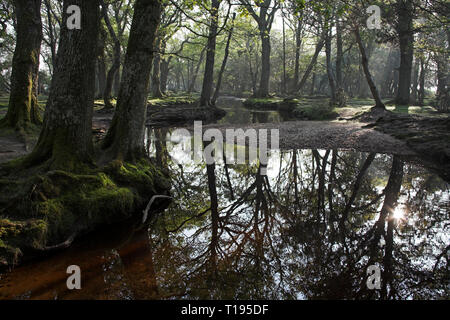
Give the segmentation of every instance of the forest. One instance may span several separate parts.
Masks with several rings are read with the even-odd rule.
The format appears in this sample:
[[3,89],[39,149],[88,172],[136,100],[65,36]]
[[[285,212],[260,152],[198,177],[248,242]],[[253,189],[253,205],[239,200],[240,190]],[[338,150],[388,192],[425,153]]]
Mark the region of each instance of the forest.
[[[0,0],[0,299],[295,299],[450,299],[450,212],[450,3],[442,0]],[[80,266],[82,289],[68,288],[66,269],[72,265]],[[372,268],[378,268],[380,278],[374,289],[370,284]],[[269,150],[262,148],[270,133]]]

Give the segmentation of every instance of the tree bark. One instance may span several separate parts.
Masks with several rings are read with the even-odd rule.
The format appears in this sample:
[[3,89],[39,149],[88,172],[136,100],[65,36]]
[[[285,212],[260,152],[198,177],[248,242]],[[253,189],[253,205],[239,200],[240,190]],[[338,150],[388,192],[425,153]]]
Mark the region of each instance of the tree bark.
[[161,83],[160,79],[161,71],[160,67],[161,65],[161,57],[160,53],[161,49],[161,40],[159,36],[155,43],[156,50],[153,63],[152,80],[151,84],[152,92],[152,96],[155,98],[159,98],[163,97],[163,95],[161,89]]
[[135,161],[145,155],[145,147],[144,143],[145,125],[147,110],[147,98],[149,87],[150,76],[155,47],[156,34],[161,18],[161,0],[137,0],[134,7],[134,14],[130,32],[128,46],[122,74],[122,80],[115,112],[111,126],[104,141],[103,148],[109,148],[112,158],[120,160]]
[[215,57],[216,43],[217,32],[218,26],[218,15],[220,4],[219,0],[211,0],[210,23],[210,28],[209,32],[207,48],[205,69],[202,88],[200,100],[200,106],[207,106],[211,104],[211,98],[213,86],[213,78]]
[[422,56],[420,59],[420,66],[419,83],[418,98],[418,102],[419,106],[423,106],[424,105],[425,91],[425,80],[427,68],[427,63],[426,63],[424,58]]
[[225,49],[224,57],[222,63],[221,68],[219,72],[216,86],[214,94],[211,103],[214,106],[219,96],[220,89],[222,81],[223,74],[225,70],[229,54],[229,47],[230,45],[234,27],[235,13],[233,16],[232,22],[232,26],[229,32]]
[[336,85],[338,89],[342,89],[343,88],[342,71],[343,49],[342,32],[342,27],[341,23],[337,17],[336,22],[336,51],[337,49],[336,58]]
[[98,42],[99,16],[99,1],[87,0],[65,0],[63,6],[63,26],[66,26],[68,16],[66,12],[69,5],[78,5],[81,10],[81,30],[62,28],[58,50],[56,66],[52,80],[50,92],[46,108],[43,127],[37,144],[33,151],[25,160],[27,165],[32,165],[50,159],[50,168],[59,168],[70,171],[75,170],[80,162],[90,162],[92,150],[92,122],[94,91],[96,50],[86,50],[86,48],[95,48]]
[[40,53],[40,49],[42,38],[42,24],[40,12],[41,4],[41,0],[24,1],[26,0],[18,0],[14,2],[16,18],[17,22],[16,27],[16,45],[12,63],[11,86],[10,96],[7,114],[1,122],[7,126],[22,130],[31,124],[40,124],[42,121],[39,112],[37,97],[38,76]]
[[[199,70],[202,63],[204,59],[204,54],[206,50],[206,47],[204,47],[201,52],[200,55],[199,60],[195,69],[195,70],[191,80],[189,77],[189,74],[187,81],[189,82],[188,84],[188,88],[187,92],[190,93],[194,91],[197,77],[198,77]],[[189,67],[188,70],[189,72]]]
[[370,72],[369,67],[369,63],[363,43],[360,35],[359,28],[357,25],[354,30],[355,35],[361,55],[361,60],[362,58],[361,64],[362,64],[365,76],[373,97],[376,103],[375,108],[385,109],[385,106],[382,101],[380,97],[377,89]]
[[258,93],[258,97],[263,98],[269,96],[269,91],[270,71],[271,67],[270,66],[270,59],[271,49],[270,38],[268,32],[265,28],[260,28],[260,34],[262,47],[261,56],[261,75]]
[[409,105],[410,99],[410,94],[411,78],[414,48],[413,47],[414,38],[413,25],[413,0],[397,0],[397,12],[398,20],[397,31],[399,39],[400,49],[400,60],[399,75],[398,88],[396,100],[396,104],[401,105]]
[[302,44],[302,30],[303,26],[302,21],[301,19],[298,19],[296,31],[295,36],[295,42],[296,40],[295,47],[295,63],[294,70],[293,89],[291,90],[295,91],[297,88],[299,80],[299,76],[300,56],[300,52]]
[[336,102],[336,87],[332,68],[331,57],[331,42],[332,38],[331,33],[331,27],[327,34],[325,46],[327,48],[325,49],[326,53],[326,65],[328,80],[329,80],[330,94],[331,104],[335,104]]
[[297,91],[301,92],[307,80],[317,61],[317,59],[325,43],[325,40],[326,34],[324,33],[319,41],[316,46],[315,52],[312,58],[310,63],[307,68],[298,86]]
[[120,42],[113,28],[108,15],[108,7],[103,0],[100,0],[102,8],[102,12],[103,18],[108,29],[110,35],[114,43],[114,50],[113,63],[109,71],[108,71],[105,88],[103,96],[105,105],[105,108],[113,108],[111,101],[111,96],[114,82],[116,74],[120,69],[121,57],[121,47]]

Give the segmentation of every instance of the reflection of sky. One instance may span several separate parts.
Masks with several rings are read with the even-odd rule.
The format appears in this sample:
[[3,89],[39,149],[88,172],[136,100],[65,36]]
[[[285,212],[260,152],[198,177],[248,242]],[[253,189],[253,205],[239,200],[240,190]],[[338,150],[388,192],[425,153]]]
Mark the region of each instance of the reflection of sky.
[[[445,246],[450,243],[450,236],[448,229],[449,187],[428,191],[421,189],[421,184],[425,178],[420,175],[412,177],[411,181],[406,182],[404,177],[403,185],[398,202],[398,207],[405,211],[403,218],[396,221],[396,229],[394,241],[396,245],[406,247],[424,245],[428,251],[423,254],[415,254],[411,256],[411,265],[430,270],[434,267],[433,257],[439,254]],[[206,183],[206,167],[204,163],[196,164],[192,158],[191,149],[191,137],[173,137],[166,147],[171,158],[170,168],[175,172],[181,174],[179,163],[182,167],[182,171],[185,175],[189,174],[189,184],[198,185]],[[275,195],[281,200],[287,191],[289,172],[293,157],[293,151],[270,150],[267,167],[267,180]],[[374,193],[380,195],[384,190],[389,176],[391,156],[378,154],[367,175],[370,179],[370,185]],[[216,183],[218,195],[220,215],[223,217],[234,201],[225,196],[227,192],[223,161],[216,162]],[[312,176],[311,165],[313,158],[310,150],[297,151],[297,163],[299,174],[299,189],[313,187],[308,184]],[[228,169],[232,185],[237,190],[244,190],[254,182],[255,175],[245,176],[232,165],[228,165]],[[309,259],[289,246],[283,248],[279,248],[277,253],[283,257],[282,263],[288,265],[294,263],[305,266]],[[208,231],[196,235],[200,227],[187,226],[182,229],[183,237],[190,238],[189,243],[193,245],[202,243],[207,248],[210,235]],[[252,204],[245,201],[235,209],[230,221],[242,223],[251,220],[254,214],[254,208]],[[383,202],[382,197],[373,211],[373,217],[364,222],[357,233],[362,237],[377,221]],[[273,202],[270,206],[274,206],[276,223],[280,223],[271,232],[272,240],[277,243],[282,241],[280,230],[286,222]],[[432,214],[442,214],[446,218],[423,231],[418,231],[417,225],[431,214],[430,209],[434,210]],[[424,201],[421,205],[427,207],[425,212],[409,212],[411,202],[417,201],[418,191],[424,192]],[[345,199],[341,193],[333,194],[335,203],[345,204]],[[224,244],[231,241],[230,234],[222,233],[219,238]],[[205,185],[199,196],[207,202],[209,195]],[[223,249],[230,253],[237,249],[237,244],[232,244]],[[273,273],[274,283],[278,283],[282,280],[280,273]],[[326,178],[330,173],[331,155],[325,170]],[[269,261],[274,258],[267,247],[264,253]],[[351,192],[351,185],[342,185],[343,190],[347,193]],[[335,244],[332,248],[333,253],[339,250],[340,244]],[[297,298],[302,299],[306,296],[301,292],[296,292]],[[235,242],[243,241],[242,235],[236,235]],[[326,150],[317,150],[321,157],[325,156]],[[155,149],[153,145],[150,149],[150,155],[155,156]],[[256,173],[257,163],[252,163],[253,173]],[[409,171],[416,172],[415,166],[410,166]],[[293,288],[286,284],[285,288],[290,292]],[[201,225],[209,224],[209,217]],[[313,188],[318,189],[318,178]],[[361,159],[361,154],[357,153],[356,159]],[[180,197],[174,201],[185,201]],[[302,214],[310,214],[302,209]],[[194,251],[192,258],[199,252]],[[354,164],[356,169],[361,164]],[[361,197],[360,201],[368,201]],[[188,216],[196,214],[192,211]],[[347,154],[340,150],[340,154]],[[240,194],[235,194],[238,199]],[[381,243],[386,243],[382,238]],[[361,262],[365,260],[363,256]]]

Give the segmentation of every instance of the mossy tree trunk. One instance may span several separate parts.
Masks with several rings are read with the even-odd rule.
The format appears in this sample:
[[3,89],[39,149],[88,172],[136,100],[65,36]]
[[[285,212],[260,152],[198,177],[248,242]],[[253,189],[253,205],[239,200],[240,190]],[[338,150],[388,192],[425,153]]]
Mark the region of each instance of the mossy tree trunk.
[[10,97],[7,115],[2,122],[9,127],[13,127],[17,129],[22,129],[33,123],[39,125],[42,121],[39,112],[37,97],[39,63],[40,49],[42,38],[42,24],[40,12],[41,6],[41,0],[19,0],[14,1],[16,18],[17,18],[16,31],[17,36],[16,41],[16,45],[12,64],[11,87]]
[[150,76],[155,47],[156,33],[160,22],[161,14],[161,0],[137,0],[134,7],[134,13],[122,75],[122,80],[115,112],[111,126],[104,141],[103,148],[108,148],[113,158],[121,160],[135,161],[145,155],[144,137],[145,131],[145,123],[147,111],[147,98],[149,87]]
[[[96,50],[86,50],[86,48],[95,48],[98,40],[99,18],[99,0],[65,0],[63,6],[63,20],[56,64],[44,118],[44,125],[37,144],[33,151],[25,160],[28,166],[51,159],[51,167],[62,168],[66,170],[74,170],[80,162],[90,162],[92,149],[92,119],[95,83],[95,70]],[[65,28],[68,16],[66,12],[69,5],[78,5],[81,10],[81,30]]]

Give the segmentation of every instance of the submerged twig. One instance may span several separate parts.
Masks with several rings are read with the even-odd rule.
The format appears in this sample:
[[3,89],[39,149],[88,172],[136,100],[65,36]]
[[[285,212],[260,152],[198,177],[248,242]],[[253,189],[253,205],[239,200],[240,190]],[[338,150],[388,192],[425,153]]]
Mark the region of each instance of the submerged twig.
[[142,223],[143,225],[146,221],[148,217],[148,214],[149,210],[155,199],[159,198],[172,199],[172,197],[164,195],[154,195],[150,200],[145,209],[144,211],[143,209],[143,216]]

